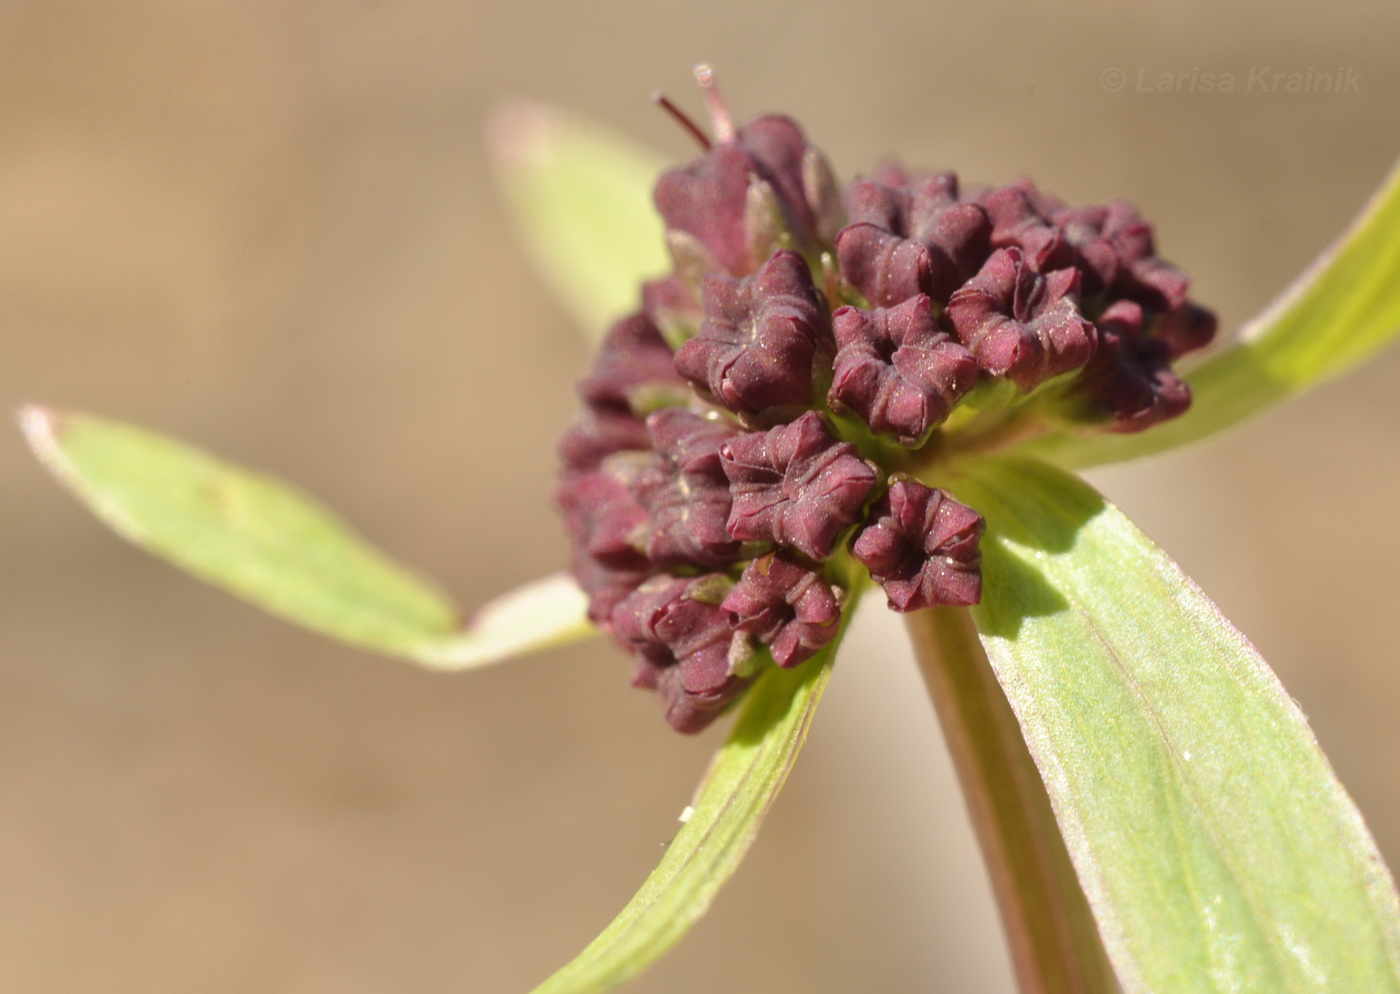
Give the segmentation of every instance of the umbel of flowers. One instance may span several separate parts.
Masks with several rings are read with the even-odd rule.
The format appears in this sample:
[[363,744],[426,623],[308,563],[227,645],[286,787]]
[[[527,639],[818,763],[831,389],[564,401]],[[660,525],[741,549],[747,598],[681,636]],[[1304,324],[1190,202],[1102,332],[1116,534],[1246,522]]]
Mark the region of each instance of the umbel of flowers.
[[697,161],[661,176],[653,197],[667,228],[673,273],[641,288],[641,310],[613,325],[579,391],[584,408],[559,445],[564,467],[556,496],[574,546],[573,572],[590,599],[589,617],[636,657],[635,684],[660,694],[669,724],[682,732],[700,731],[738,697],[765,665],[800,666],[838,632],[851,556],[870,572],[897,611],[976,604],[981,594],[981,515],[925,481],[951,455],[1055,424],[1109,431],[1140,431],[1186,411],[1191,394],[1170,363],[1214,337],[1216,318],[1188,300],[1186,276],[1156,256],[1151,226],[1125,201],[1073,208],[1023,178],[1007,186],[963,186],[952,172],[910,172],[888,165],[839,189],[825,158],[787,117],[767,116],[736,129],[711,85],[714,142],[667,104],[706,149]]

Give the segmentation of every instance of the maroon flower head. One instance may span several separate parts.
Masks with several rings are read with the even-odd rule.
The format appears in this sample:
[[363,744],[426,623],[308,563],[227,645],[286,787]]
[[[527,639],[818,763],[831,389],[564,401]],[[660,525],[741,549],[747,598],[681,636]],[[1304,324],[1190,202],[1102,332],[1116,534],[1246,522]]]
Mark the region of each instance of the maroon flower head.
[[800,128],[787,117],[765,115],[713,146],[692,165],[665,173],[655,187],[655,203],[669,230],[689,235],[721,268],[738,277],[753,272],[782,241],[800,250],[810,250],[833,224],[834,186],[823,157],[808,144]]
[[[824,565],[844,539],[897,611],[975,604],[981,595],[980,514],[906,474],[933,477],[948,460],[1022,440],[1040,418],[1057,431],[1068,421],[1100,431],[1138,431],[1186,411],[1191,394],[1170,363],[1213,339],[1216,317],[1188,300],[1186,276],[1157,256],[1152,227],[1125,201],[1073,208],[1023,178],[1007,186],[961,189],[956,174],[882,166],[840,191],[824,159],[789,118],[768,116],[737,130],[704,67],[696,71],[710,105],[713,140],[664,98],[659,101],[706,149],[696,162],[663,175],[653,194],[666,225],[673,271],[642,286],[639,312],[614,324],[579,391],[583,409],[558,446],[564,465],[556,497],[572,544],[572,571],[588,600],[588,617],[636,656],[635,683],[662,698],[668,722],[682,731],[697,732],[725,710],[766,665],[798,666],[836,639],[844,603],[845,556]],[[976,409],[954,413],[979,380],[1012,384],[976,393]]]
[[740,544],[729,536],[726,525],[732,502],[727,478],[720,465],[719,447],[739,431],[738,426],[726,420],[706,418],[682,408],[669,408],[650,414],[647,423],[655,454],[653,464],[643,476],[638,488],[640,503],[649,511],[649,534],[646,546],[647,555],[658,568],[675,568],[693,565],[712,567],[729,565],[739,558]]
[[901,188],[892,188],[865,177],[854,182],[847,199],[851,224],[837,236],[836,245],[841,272],[872,304],[891,307],[922,293],[943,304],[956,287],[975,272],[987,255],[991,226],[983,207],[957,200],[957,179],[953,173],[934,173],[918,179]]
[[973,354],[943,331],[934,318],[931,300],[922,293],[897,306],[866,311],[843,306],[833,314],[833,331],[839,349],[834,360],[834,379],[827,398],[835,409],[853,411],[878,433],[894,435],[905,445],[915,445],[946,418],[956,403],[977,381],[978,366]]
[[735,630],[746,633],[769,647],[774,660],[779,666],[790,668],[806,660],[834,637],[839,629],[841,602],[837,589],[829,584],[820,570],[800,564],[784,554],[771,554],[752,561],[721,605],[731,616],[731,623]]
[[946,312],[961,342],[971,350],[984,370],[1013,382],[1025,392],[1054,376],[1082,367],[1094,352],[1097,339],[1094,325],[1082,316],[1075,301],[1079,278],[1077,270],[1061,269],[1042,276],[1031,268],[1018,247],[995,251],[978,274],[953,295]]
[[739,280],[721,276],[706,278],[704,289],[705,318],[698,335],[683,345],[675,355],[675,368],[686,378],[707,389],[721,404],[738,414],[757,415],[771,408],[789,408],[808,405],[813,395],[813,361],[821,344],[830,340],[829,321],[823,301],[814,287],[806,261],[794,251],[780,251],[752,276]]
[[981,582],[979,541],[985,526],[981,515],[943,492],[912,480],[896,480],[872,511],[872,523],[859,533],[851,550],[857,559],[869,569],[872,577],[883,586],[892,609],[903,612],[942,605],[967,607],[980,601]]
[[724,471],[730,481],[733,505],[728,524],[729,534],[739,540],[767,541],[793,548],[818,561],[830,555],[837,535],[858,520],[879,479],[878,467],[859,457],[853,444],[838,441],[827,428],[821,415],[810,411],[791,423],[763,432],[740,435],[722,445],[720,452]]

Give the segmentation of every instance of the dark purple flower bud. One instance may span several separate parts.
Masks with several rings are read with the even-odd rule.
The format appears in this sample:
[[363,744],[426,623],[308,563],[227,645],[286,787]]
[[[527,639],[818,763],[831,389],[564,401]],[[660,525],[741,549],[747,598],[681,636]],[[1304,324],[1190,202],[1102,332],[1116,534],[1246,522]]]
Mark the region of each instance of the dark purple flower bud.
[[590,374],[577,385],[580,396],[592,408],[606,408],[622,411],[637,410],[637,392],[683,385],[675,371],[673,352],[654,323],[643,314],[635,314],[615,323],[604,338]]
[[636,488],[644,468],[629,457],[611,459],[597,470],[565,473],[555,495],[566,525],[575,546],[608,568],[639,569],[647,565],[643,550],[648,520],[647,512],[637,499]]
[[1040,191],[1030,180],[1023,177],[1009,186],[980,192],[978,199],[986,209],[991,223],[990,244],[997,248],[1019,248],[1032,269],[1042,272],[1071,265],[1073,257],[1062,230],[1051,216],[1064,206],[1062,202]]
[[1142,308],[1137,303],[1124,300],[1112,304],[1098,320],[1099,346],[1094,357],[1072,386],[1071,396],[1075,398],[1075,416],[1089,423],[1108,421],[1109,430],[1125,432],[1139,431],[1184,413],[1191,401],[1190,388],[1171,371],[1168,344],[1144,334]]
[[606,630],[611,630],[611,618],[616,605],[629,596],[653,573],[648,564],[626,568],[615,569],[604,565],[584,551],[576,549],[572,562],[571,572],[589,601],[587,614],[590,621]]
[[729,535],[740,540],[768,541],[794,548],[819,561],[829,556],[837,535],[860,518],[865,503],[878,483],[877,467],[859,457],[853,444],[840,442],[828,431],[820,414],[810,411],[790,424],[735,437],[720,447],[722,465],[731,485],[733,506],[728,523]]
[[973,354],[943,331],[933,316],[931,299],[922,293],[893,308],[867,311],[845,306],[833,314],[833,332],[839,347],[834,364],[834,380],[827,398],[834,408],[855,411],[875,432],[896,435],[903,444],[916,445],[931,429],[944,421],[955,404],[977,382],[978,366]]
[[656,326],[669,345],[676,349],[698,331],[703,315],[701,305],[685,283],[675,273],[665,277],[644,283],[642,289],[642,311]]
[[957,201],[957,181],[953,173],[934,173],[895,190],[865,177],[853,183],[846,199],[851,223],[837,238],[837,254],[842,273],[873,305],[889,307],[922,293],[943,304],[956,287],[978,269],[989,249],[990,223],[982,206]]
[[[830,170],[793,121],[781,116],[765,116],[738,130],[732,139],[713,146],[695,164],[665,173],[656,184],[655,203],[669,229],[689,234],[723,268],[738,276],[753,272],[771,252],[774,232],[755,225],[780,227],[783,239],[800,250],[816,246],[820,229],[832,224]],[[770,204],[779,217],[763,217]]]
[[729,624],[729,614],[706,596],[716,576],[690,580],[662,575],[646,582],[613,609],[612,632],[621,644],[637,653],[639,663],[633,684],[660,692],[667,709],[667,721],[679,731],[690,733],[704,729],[751,681],[735,672],[736,655],[746,651]]
[[967,607],[980,601],[981,581],[979,541],[985,526],[981,515],[943,492],[912,480],[896,480],[872,511],[872,523],[860,532],[852,548],[854,556],[867,567],[886,592],[891,609],[904,612],[942,605]]
[[1054,376],[1082,367],[1093,354],[1097,340],[1094,325],[1081,316],[1073,295],[1077,293],[1079,276],[1075,269],[1056,270],[1042,276],[1028,265],[1020,248],[997,249],[976,276],[956,292],[948,304],[947,315],[962,343],[970,349],[984,370],[1011,380],[1024,392]]
[[646,548],[652,562],[663,569],[690,565],[725,566],[738,560],[741,544],[731,538],[726,528],[732,502],[727,478],[720,465],[719,447],[739,431],[738,426],[727,420],[703,417],[683,408],[669,408],[652,414],[646,421],[656,455],[652,468],[645,474],[639,487],[639,499],[650,513],[650,533]]
[[568,470],[595,470],[604,459],[616,453],[629,450],[648,450],[651,443],[643,421],[631,414],[609,409],[593,410],[585,409],[561,438],[557,449]]
[[1152,329],[1152,336],[1165,344],[1170,358],[1174,360],[1192,351],[1205,347],[1214,339],[1218,325],[1215,313],[1192,303],[1187,303],[1160,316]]
[[807,405],[813,397],[813,361],[820,344],[830,339],[829,321],[823,301],[814,287],[806,262],[795,252],[783,251],[774,255],[757,273],[740,281],[722,277],[708,277],[704,285],[705,319],[698,335],[677,350],[674,367],[686,378],[708,389],[720,403],[736,413],[754,415],[769,409]]
[[1084,293],[1091,294],[1106,290],[1111,298],[1125,298],[1138,302],[1147,310],[1159,313],[1180,308],[1185,304],[1188,282],[1184,274],[1156,256],[1152,226],[1127,201],[1115,200],[1106,204],[1055,211],[1054,216],[1072,253],[1072,263],[1082,271]]
[[721,606],[730,613],[732,626],[769,646],[773,659],[779,666],[790,668],[804,661],[833,639],[839,629],[841,606],[839,589],[830,585],[821,571],[807,567],[779,554],[763,556],[751,562]]

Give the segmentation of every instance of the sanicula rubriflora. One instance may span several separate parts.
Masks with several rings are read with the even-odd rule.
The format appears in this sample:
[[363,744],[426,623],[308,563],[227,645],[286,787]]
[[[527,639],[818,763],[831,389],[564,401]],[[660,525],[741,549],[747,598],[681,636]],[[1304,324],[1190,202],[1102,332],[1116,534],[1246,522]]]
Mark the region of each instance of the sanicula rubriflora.
[[[1126,202],[1072,208],[1028,182],[965,188],[953,174],[882,166],[842,188],[793,121],[769,115],[737,128],[704,69],[714,137],[662,101],[704,147],[698,162],[664,174],[654,187],[672,271],[647,283],[627,252],[555,253],[556,264],[589,273],[588,300],[632,298],[579,388],[583,410],[558,447],[565,465],[555,497],[574,543],[573,570],[503,595],[460,625],[454,606],[294,490],[139,429],[77,414],[25,407],[19,419],[39,457],[90,507],[130,540],[289,619],[349,643],[440,669],[466,669],[605,630],[636,657],[635,683],[660,693],[672,726],[697,732],[737,700],[737,716],[658,868],[595,943],[537,988],[538,994],[612,991],[652,964],[699,918],[743,857],[804,741],[853,605],[872,580],[906,619],[978,832],[1023,990],[1171,994],[1215,990],[1400,992],[1400,901],[1374,843],[1294,704],[1252,647],[1164,553],[1084,483],[1064,471],[1169,449],[1224,429],[1357,364],[1400,333],[1400,174],[1393,174],[1346,234],[1230,345],[1181,374],[1172,363],[1212,341],[1216,319],[1188,299],[1183,274],[1157,257],[1151,229]],[[580,128],[526,111],[528,140],[503,142],[510,192],[536,242],[591,246],[598,219],[651,247],[644,165]]]
[[1151,226],[1124,200],[1074,208],[1023,179],[1006,186],[963,186],[954,172],[917,172],[886,165],[840,189],[825,158],[791,118],[769,115],[737,128],[708,71],[702,71],[715,140],[663,98],[662,103],[703,146],[699,160],[661,175],[654,191],[674,269],[639,289],[639,310],[611,327],[579,392],[585,409],[559,445],[564,464],[557,495],[574,547],[574,576],[589,598],[589,618],[636,656],[635,684],[659,692],[673,728],[699,732],[744,692],[769,660],[787,668],[801,664],[837,634],[852,555],[884,589],[890,607],[901,612],[980,601],[982,516],[930,482],[955,455],[1065,424],[1118,432],[1138,432],[1186,412],[1191,391],[1172,370],[1172,361],[1213,341],[1215,316],[1187,299],[1187,277],[1157,256]]

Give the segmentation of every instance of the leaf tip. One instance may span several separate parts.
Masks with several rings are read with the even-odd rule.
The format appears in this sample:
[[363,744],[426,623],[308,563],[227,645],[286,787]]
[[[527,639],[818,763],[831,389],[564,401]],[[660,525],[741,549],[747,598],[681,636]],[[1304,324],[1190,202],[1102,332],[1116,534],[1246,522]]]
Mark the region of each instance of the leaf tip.
[[52,466],[59,454],[61,437],[68,419],[62,412],[38,404],[25,404],[18,408],[15,415],[17,422],[31,449],[46,466]]
[[488,149],[497,167],[507,172],[539,164],[547,158],[555,126],[554,115],[546,105],[526,99],[517,99],[500,104],[489,115],[486,129]]

